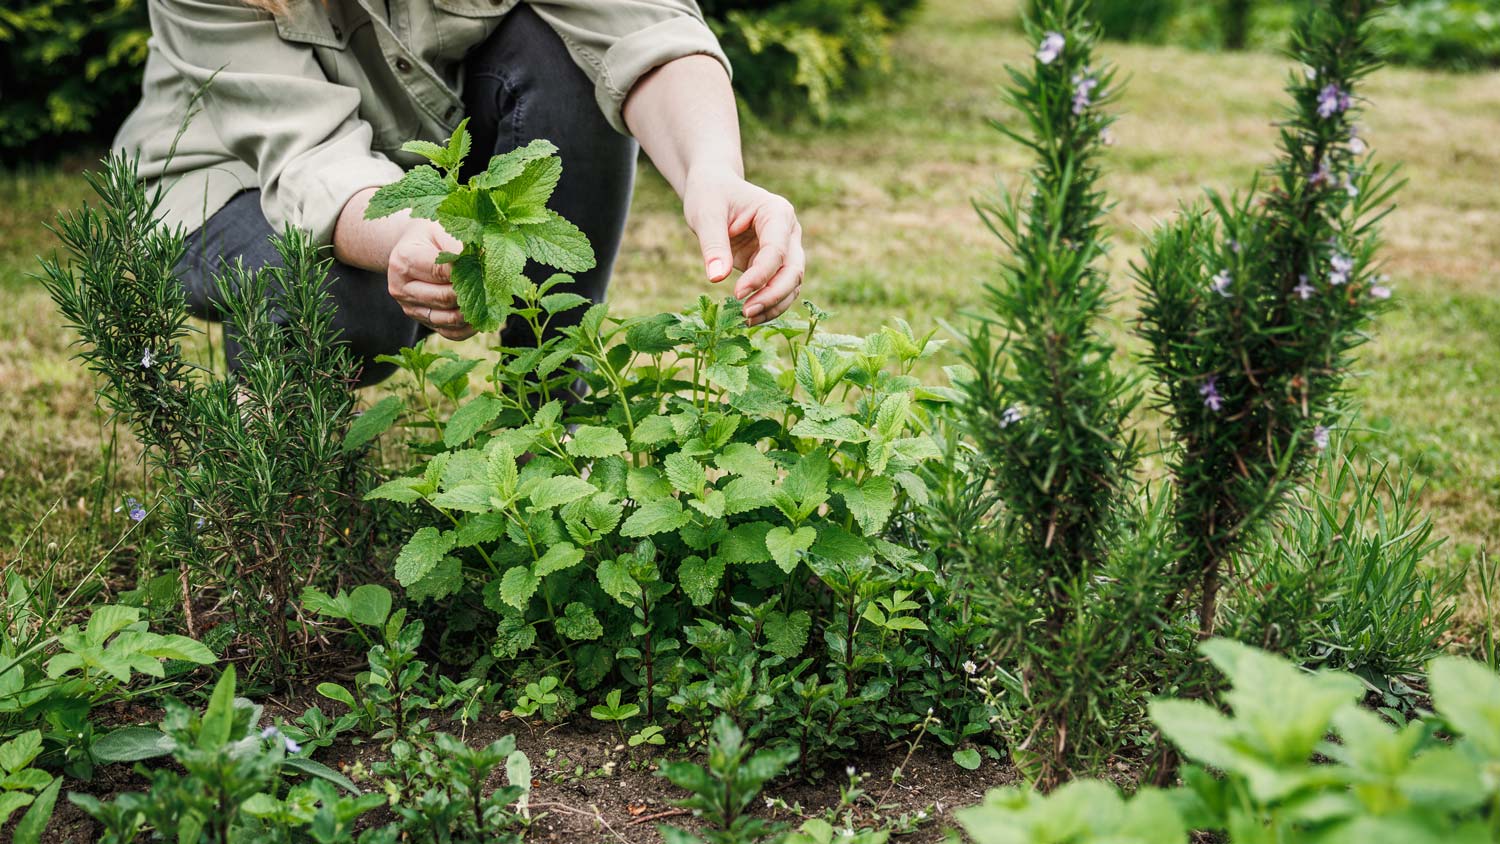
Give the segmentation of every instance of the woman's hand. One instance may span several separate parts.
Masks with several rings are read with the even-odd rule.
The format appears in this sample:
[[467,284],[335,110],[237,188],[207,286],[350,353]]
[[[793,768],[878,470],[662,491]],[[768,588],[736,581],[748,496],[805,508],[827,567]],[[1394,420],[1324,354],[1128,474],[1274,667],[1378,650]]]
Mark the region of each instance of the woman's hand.
[[774,319],[791,307],[799,296],[805,268],[805,256],[801,241],[802,229],[791,204],[784,198],[760,188],[730,170],[711,175],[688,174],[683,191],[684,215],[700,242],[706,272],[710,282],[721,282],[736,268],[743,271],[734,288],[734,296],[744,302],[744,317],[753,325]]
[[440,252],[460,253],[463,247],[436,222],[423,219],[412,219],[401,231],[389,254],[387,273],[389,294],[401,305],[408,317],[432,328],[440,335],[451,340],[463,340],[477,333],[459,313],[455,291],[451,283],[451,265],[436,263]]

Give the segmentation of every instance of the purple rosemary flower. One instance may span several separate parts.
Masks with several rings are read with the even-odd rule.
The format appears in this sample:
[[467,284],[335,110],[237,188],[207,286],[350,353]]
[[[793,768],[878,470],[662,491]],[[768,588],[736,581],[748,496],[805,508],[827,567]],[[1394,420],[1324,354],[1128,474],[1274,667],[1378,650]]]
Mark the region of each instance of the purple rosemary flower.
[[1336,84],[1330,83],[1320,91],[1317,101],[1317,110],[1320,117],[1327,119],[1347,111],[1353,103],[1350,96]]
[[1075,115],[1082,115],[1093,103],[1092,99],[1093,91],[1099,86],[1099,80],[1087,75],[1087,68],[1085,72],[1074,76],[1072,81],[1075,87],[1072,110]]
[[1380,282],[1384,280],[1383,277],[1370,287],[1369,294],[1374,298],[1384,300],[1390,299],[1393,294],[1392,288]]
[[1243,247],[1239,240],[1235,239],[1228,240],[1228,248],[1235,254],[1241,254]]
[[1347,283],[1354,266],[1354,261],[1350,256],[1337,252],[1330,260],[1331,270],[1329,280],[1331,285],[1340,286]]
[[263,740],[279,739],[283,745],[287,753],[295,754],[302,749],[300,745],[292,739],[284,734],[276,726],[270,726],[265,728],[261,731],[260,735]]
[[148,369],[156,362],[156,358],[152,349],[148,347],[144,351],[141,358],[140,364],[143,369]]
[[1312,434],[1313,443],[1318,450],[1322,451],[1328,448],[1330,440],[1330,429],[1320,424],[1314,427]]
[[1061,55],[1066,43],[1064,36],[1056,32],[1048,32],[1044,37],[1036,54],[1036,59],[1045,65],[1049,65]]
[[1218,375],[1209,375],[1207,380],[1199,389],[1199,393],[1203,398],[1205,406],[1216,413],[1221,411],[1223,406],[1223,399],[1216,387]]
[[1023,413],[1019,406],[1013,405],[1004,410],[999,422],[1002,429],[1018,422],[1023,418]]
[[1228,270],[1224,269],[1212,277],[1210,285],[1213,291],[1225,298],[1231,298],[1232,294],[1227,290],[1233,281],[1232,276]]
[[1316,291],[1314,287],[1309,284],[1307,275],[1303,274],[1299,276],[1299,284],[1292,289],[1302,300],[1306,300],[1312,297]]
[[1308,182],[1310,186],[1316,188],[1327,184],[1331,178],[1331,173],[1326,161],[1320,161],[1316,170],[1308,176]]
[[1345,174],[1343,182],[1344,189],[1350,198],[1357,198],[1360,194],[1360,190],[1353,177],[1353,172]]

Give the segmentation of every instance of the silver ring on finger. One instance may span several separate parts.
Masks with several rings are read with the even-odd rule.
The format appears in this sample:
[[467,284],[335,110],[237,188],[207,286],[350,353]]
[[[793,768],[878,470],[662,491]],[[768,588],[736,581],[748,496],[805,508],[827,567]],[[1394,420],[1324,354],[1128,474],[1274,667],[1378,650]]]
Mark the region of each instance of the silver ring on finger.
[[429,305],[427,315],[425,320],[430,326],[432,323],[433,308]]

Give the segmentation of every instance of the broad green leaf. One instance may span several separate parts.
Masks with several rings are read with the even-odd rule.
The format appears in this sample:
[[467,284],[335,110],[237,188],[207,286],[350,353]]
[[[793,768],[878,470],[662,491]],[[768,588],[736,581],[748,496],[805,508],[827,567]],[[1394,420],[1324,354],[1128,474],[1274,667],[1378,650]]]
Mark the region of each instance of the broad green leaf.
[[508,183],[521,175],[529,162],[555,154],[558,148],[552,143],[544,139],[535,139],[525,146],[514,149],[492,158],[484,174],[475,178],[475,184],[482,188],[497,188]]
[[557,185],[563,171],[563,163],[559,157],[550,155],[526,162],[521,173],[497,190],[497,203],[513,223],[545,219],[546,207]]
[[539,263],[570,273],[582,272],[595,267],[595,256],[586,236],[572,223],[549,211],[545,222],[522,225],[518,227],[525,239],[527,256]]
[[627,445],[623,436],[616,429],[591,425],[579,425],[565,445],[566,452],[574,457],[591,458],[601,458],[621,454],[627,450]]
[[621,534],[626,537],[643,538],[666,532],[676,531],[690,522],[691,516],[676,499],[670,497],[647,502],[641,506],[627,518],[621,528]]
[[665,353],[677,347],[677,342],[668,336],[668,328],[677,325],[678,319],[675,315],[663,313],[631,320],[626,330],[625,343],[631,350],[639,353],[652,355]]
[[534,564],[534,573],[538,578],[570,568],[583,560],[584,551],[569,543],[553,544]]
[[395,566],[395,577],[402,586],[409,586],[427,576],[432,570],[454,546],[455,538],[452,532],[440,532],[437,528],[429,526],[419,529],[406,544],[398,555]]
[[316,690],[320,695],[328,699],[345,704],[349,709],[353,710],[357,708],[356,700],[349,691],[334,683],[325,682],[317,685]]
[[342,448],[346,454],[357,450],[389,430],[404,408],[404,402],[397,396],[388,396],[355,418],[345,435]]
[[802,526],[794,533],[785,526],[778,526],[768,531],[765,541],[768,550],[772,558],[783,571],[789,574],[794,570],[801,557],[801,553],[811,548],[818,535],[816,530],[810,526]]
[[506,571],[501,580],[500,591],[501,599],[507,604],[519,610],[524,610],[535,593],[540,580],[525,566],[516,566]]
[[176,745],[174,739],[154,727],[129,726],[116,729],[97,738],[89,750],[95,761],[104,764],[141,761],[169,755]]
[[491,310],[487,292],[484,268],[476,249],[466,248],[453,264],[450,278],[462,316],[478,332],[490,332],[499,329],[499,320]]
[[655,445],[672,440],[676,436],[670,418],[656,414],[640,421],[633,431],[631,440],[633,444],[643,447]]
[[636,599],[640,592],[640,586],[631,575],[628,562],[616,560],[603,560],[597,568],[596,573],[600,585],[604,592],[625,606],[634,606]]
[[1500,678],[1480,663],[1455,657],[1441,657],[1432,661],[1429,667],[1429,678],[1436,710],[1453,728],[1479,748],[1492,760],[1500,760]]
[[726,472],[748,478],[759,480],[769,484],[775,481],[778,474],[774,463],[763,453],[748,443],[730,443],[715,458],[715,465]]
[[737,525],[720,544],[719,555],[727,564],[744,564],[769,562],[773,559],[767,545],[767,537],[772,527],[770,523],[760,521]]
[[868,479],[860,486],[847,479],[841,479],[833,484],[833,491],[842,497],[848,510],[858,522],[863,533],[868,536],[875,536],[880,534],[894,509],[896,501],[896,489],[890,478],[883,476],[875,476]]
[[792,427],[790,432],[795,436],[832,441],[863,442],[868,439],[869,435],[865,428],[854,419],[849,417],[840,417],[829,420],[816,420],[806,417]]
[[455,593],[461,589],[464,581],[461,561],[452,556],[444,556],[425,576],[413,583],[406,585],[406,595],[411,601],[419,603],[426,600],[439,600]]
[[559,475],[540,480],[529,488],[528,495],[532,503],[531,510],[535,512],[554,509],[586,497],[599,491],[587,481],[573,475]]
[[364,495],[365,500],[388,500],[403,503],[411,503],[422,499],[424,494],[421,490],[426,486],[425,479],[418,477],[403,477],[390,480]]
[[824,450],[820,449],[800,458],[791,469],[782,483],[781,490],[795,500],[804,511],[809,511],[826,500],[828,493],[828,481],[831,469],[829,458]]
[[707,483],[707,479],[704,467],[694,459],[680,452],[675,452],[666,457],[663,462],[667,479],[677,491],[696,495],[701,492]]
[[457,240],[466,244],[465,253],[470,252],[466,245],[480,243],[484,230],[483,211],[480,194],[471,188],[460,187],[453,190],[438,204],[435,215],[436,219],[446,232]]
[[586,641],[596,639],[603,635],[603,628],[591,608],[584,604],[576,601],[568,604],[563,615],[556,620],[555,627],[560,635],[576,641]]
[[724,562],[718,557],[703,558],[698,556],[689,556],[680,564],[678,571],[678,578],[680,586],[696,606],[703,607],[711,603],[716,595],[724,573]]
[[960,750],[955,750],[952,754],[953,761],[961,768],[972,771],[979,768],[982,760],[979,751],[973,748],[968,748]]
[[33,795],[17,791],[0,792],[0,825],[3,825],[14,812],[31,804],[34,799]]
[[732,365],[719,362],[709,365],[703,373],[709,382],[727,394],[737,394],[746,390],[749,385],[749,371],[746,366]]
[[413,216],[426,219],[436,219],[437,208],[449,195],[450,187],[439,172],[430,165],[419,165],[410,170],[397,182],[379,188],[371,198],[365,210],[365,219],[370,220],[386,217],[410,208]]
[[730,480],[722,490],[725,500],[725,513],[731,515],[750,511],[773,505],[775,499],[775,488],[768,482],[756,477],[737,477]]
[[350,609],[349,620],[362,625],[377,627],[384,624],[390,613],[393,598],[389,588],[376,584],[364,584],[355,588],[350,594]]
[[42,736],[40,730],[30,730],[0,745],[0,769],[7,773],[12,773],[20,770],[29,764],[40,752],[42,744]]
[[93,610],[85,628],[85,634],[89,643],[95,645],[103,645],[108,638],[139,620],[142,611],[138,608],[116,605],[104,605]]
[[806,610],[797,610],[789,614],[773,611],[767,616],[762,629],[767,639],[766,647],[774,653],[788,660],[794,659],[801,654],[807,643],[811,625],[811,616]]
[[462,446],[493,421],[505,407],[499,399],[487,394],[480,394],[457,409],[449,418],[444,430],[444,442],[450,449]]

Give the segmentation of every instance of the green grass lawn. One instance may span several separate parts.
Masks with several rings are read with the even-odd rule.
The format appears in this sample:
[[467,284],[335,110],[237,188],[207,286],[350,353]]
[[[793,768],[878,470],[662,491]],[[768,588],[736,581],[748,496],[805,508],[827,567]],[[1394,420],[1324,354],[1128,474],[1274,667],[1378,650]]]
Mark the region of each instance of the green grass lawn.
[[[1005,62],[1025,60],[1031,48],[1017,33],[1015,0],[934,0],[896,43],[891,75],[873,94],[839,108],[830,126],[755,126],[746,131],[747,165],[753,177],[794,201],[804,222],[810,266],[803,294],[835,313],[835,327],[867,330],[895,316],[921,327],[959,320],[993,272],[998,247],[970,206],[998,181],[1017,187],[1024,154],[986,124],[1009,117],[997,98]],[[1448,567],[1469,563],[1500,534],[1500,276],[1500,74],[1456,75],[1387,69],[1372,80],[1365,135],[1382,161],[1402,162],[1409,184],[1388,224],[1386,257],[1398,304],[1379,324],[1355,385],[1364,407],[1362,440],[1375,456],[1415,472],[1425,481],[1424,504],[1450,541],[1434,562]],[[0,470],[0,560],[91,562],[124,526],[112,510],[126,494],[141,495],[139,471],[129,467],[111,483],[97,481],[111,427],[92,405],[91,378],[68,359],[69,339],[33,274],[36,254],[51,247],[44,224],[56,212],[89,196],[77,165],[0,175]],[[1115,198],[1117,332],[1128,323],[1135,305],[1127,265],[1138,254],[1145,230],[1208,187],[1231,190],[1244,185],[1271,157],[1286,59],[1270,54],[1219,55],[1153,46],[1106,45],[1128,78],[1106,184]],[[625,313],[678,308],[704,290],[696,247],[664,182],[644,172],[611,296]],[[1473,576],[1461,615],[1470,626],[1482,616]],[[94,523],[99,535],[72,538]]]

